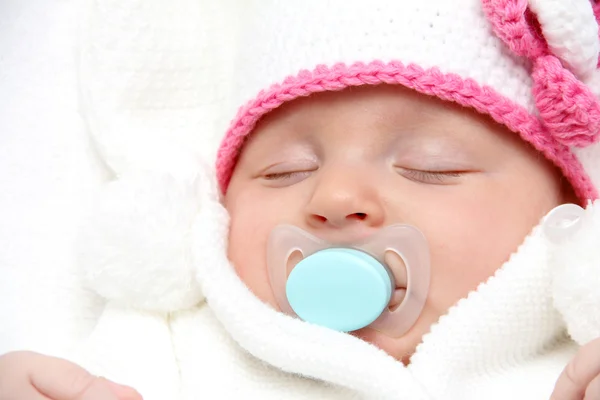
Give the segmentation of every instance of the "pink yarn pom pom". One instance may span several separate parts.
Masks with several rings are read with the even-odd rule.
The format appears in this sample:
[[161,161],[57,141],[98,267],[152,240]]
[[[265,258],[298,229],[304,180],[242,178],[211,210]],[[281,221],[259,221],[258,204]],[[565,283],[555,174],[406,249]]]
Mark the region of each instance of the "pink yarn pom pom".
[[532,76],[534,81],[533,90],[536,105],[543,123],[558,141],[565,145],[570,146],[584,147],[593,143],[599,139],[600,127],[600,103],[591,91],[568,70],[564,68],[559,59],[551,55],[538,58],[535,62]]

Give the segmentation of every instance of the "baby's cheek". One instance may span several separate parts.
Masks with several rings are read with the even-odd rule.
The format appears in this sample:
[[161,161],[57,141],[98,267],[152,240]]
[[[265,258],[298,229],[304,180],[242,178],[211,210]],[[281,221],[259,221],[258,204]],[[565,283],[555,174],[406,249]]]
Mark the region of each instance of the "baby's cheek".
[[486,281],[503,262],[501,254],[494,254],[494,250],[499,253],[497,239],[493,230],[493,226],[485,215],[479,216],[472,208],[465,204],[465,210],[458,206],[447,208],[453,212],[444,212],[440,210],[434,214],[431,214],[426,228],[422,228],[429,242],[431,255],[431,283],[429,295],[429,303],[440,315],[444,313],[460,299],[466,297],[470,291],[475,290],[480,283]]
[[237,274],[247,287],[260,299],[274,306],[275,300],[270,286],[266,261],[266,242],[268,235],[267,228],[257,226],[250,220],[246,220],[236,217],[235,214],[231,216],[231,222],[229,238],[228,256],[234,267]]

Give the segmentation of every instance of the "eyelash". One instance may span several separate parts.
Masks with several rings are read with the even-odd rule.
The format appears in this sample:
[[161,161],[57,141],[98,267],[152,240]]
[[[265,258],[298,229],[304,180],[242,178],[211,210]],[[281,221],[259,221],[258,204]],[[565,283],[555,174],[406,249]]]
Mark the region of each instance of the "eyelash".
[[[438,184],[443,184],[450,178],[458,178],[464,175],[464,172],[458,171],[433,171],[409,169],[402,169],[404,175],[409,179],[416,182]],[[269,181],[284,180],[292,179],[301,175],[305,175],[311,173],[308,171],[290,171],[288,172],[272,173],[264,175],[264,179]]]
[[289,171],[291,172],[272,173],[264,175],[264,179],[269,180],[280,180],[289,179],[299,175],[307,174],[310,172],[306,171]]
[[427,183],[437,183],[442,184],[446,182],[449,178],[458,178],[464,175],[464,172],[458,171],[432,171],[422,170],[406,169],[402,169],[404,174],[407,178],[416,182]]

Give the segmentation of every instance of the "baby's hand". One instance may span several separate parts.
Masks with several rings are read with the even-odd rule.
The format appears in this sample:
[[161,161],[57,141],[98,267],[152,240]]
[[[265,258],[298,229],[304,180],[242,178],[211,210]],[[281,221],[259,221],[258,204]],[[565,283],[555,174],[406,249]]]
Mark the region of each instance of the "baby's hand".
[[11,352],[0,357],[0,400],[138,400],[143,399],[136,391],[128,387],[119,385],[102,378],[95,377],[79,366],[65,360],[30,352]]
[[573,360],[569,363],[560,376],[557,381],[551,400],[596,400],[600,399],[600,337],[583,346],[578,352]]

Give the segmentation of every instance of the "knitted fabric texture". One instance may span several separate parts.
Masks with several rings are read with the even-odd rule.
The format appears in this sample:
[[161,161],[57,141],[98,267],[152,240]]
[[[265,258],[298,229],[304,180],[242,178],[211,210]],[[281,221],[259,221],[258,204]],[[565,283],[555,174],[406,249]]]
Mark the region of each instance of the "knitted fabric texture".
[[[576,4],[563,14],[551,13],[555,1],[495,0],[459,0],[452,3],[436,0],[420,4],[379,0],[367,9],[350,5],[339,11],[337,22],[325,23],[325,15],[336,7],[336,1],[307,1],[297,6],[269,4],[280,16],[276,21],[266,21],[257,16],[255,24],[249,23],[254,33],[238,40],[252,40],[239,55],[239,60],[247,67],[238,79],[238,98],[245,103],[234,118],[218,152],[217,168],[220,188],[225,193],[245,140],[261,117],[284,103],[303,96],[361,85],[396,84],[474,109],[489,116],[520,136],[561,169],[582,201],[598,198],[598,175],[587,165],[583,165],[575,149],[594,148],[595,155],[600,131],[600,104],[597,97],[598,27],[594,12],[588,0],[571,0]],[[276,32],[294,32],[284,37],[268,40]],[[311,17],[311,25],[320,28],[302,29]],[[551,45],[546,41],[544,29],[550,31]],[[281,56],[291,49],[295,50],[289,57]],[[543,17],[539,22],[534,9]],[[564,28],[557,33],[556,25]],[[581,29],[569,29],[577,24]]]

